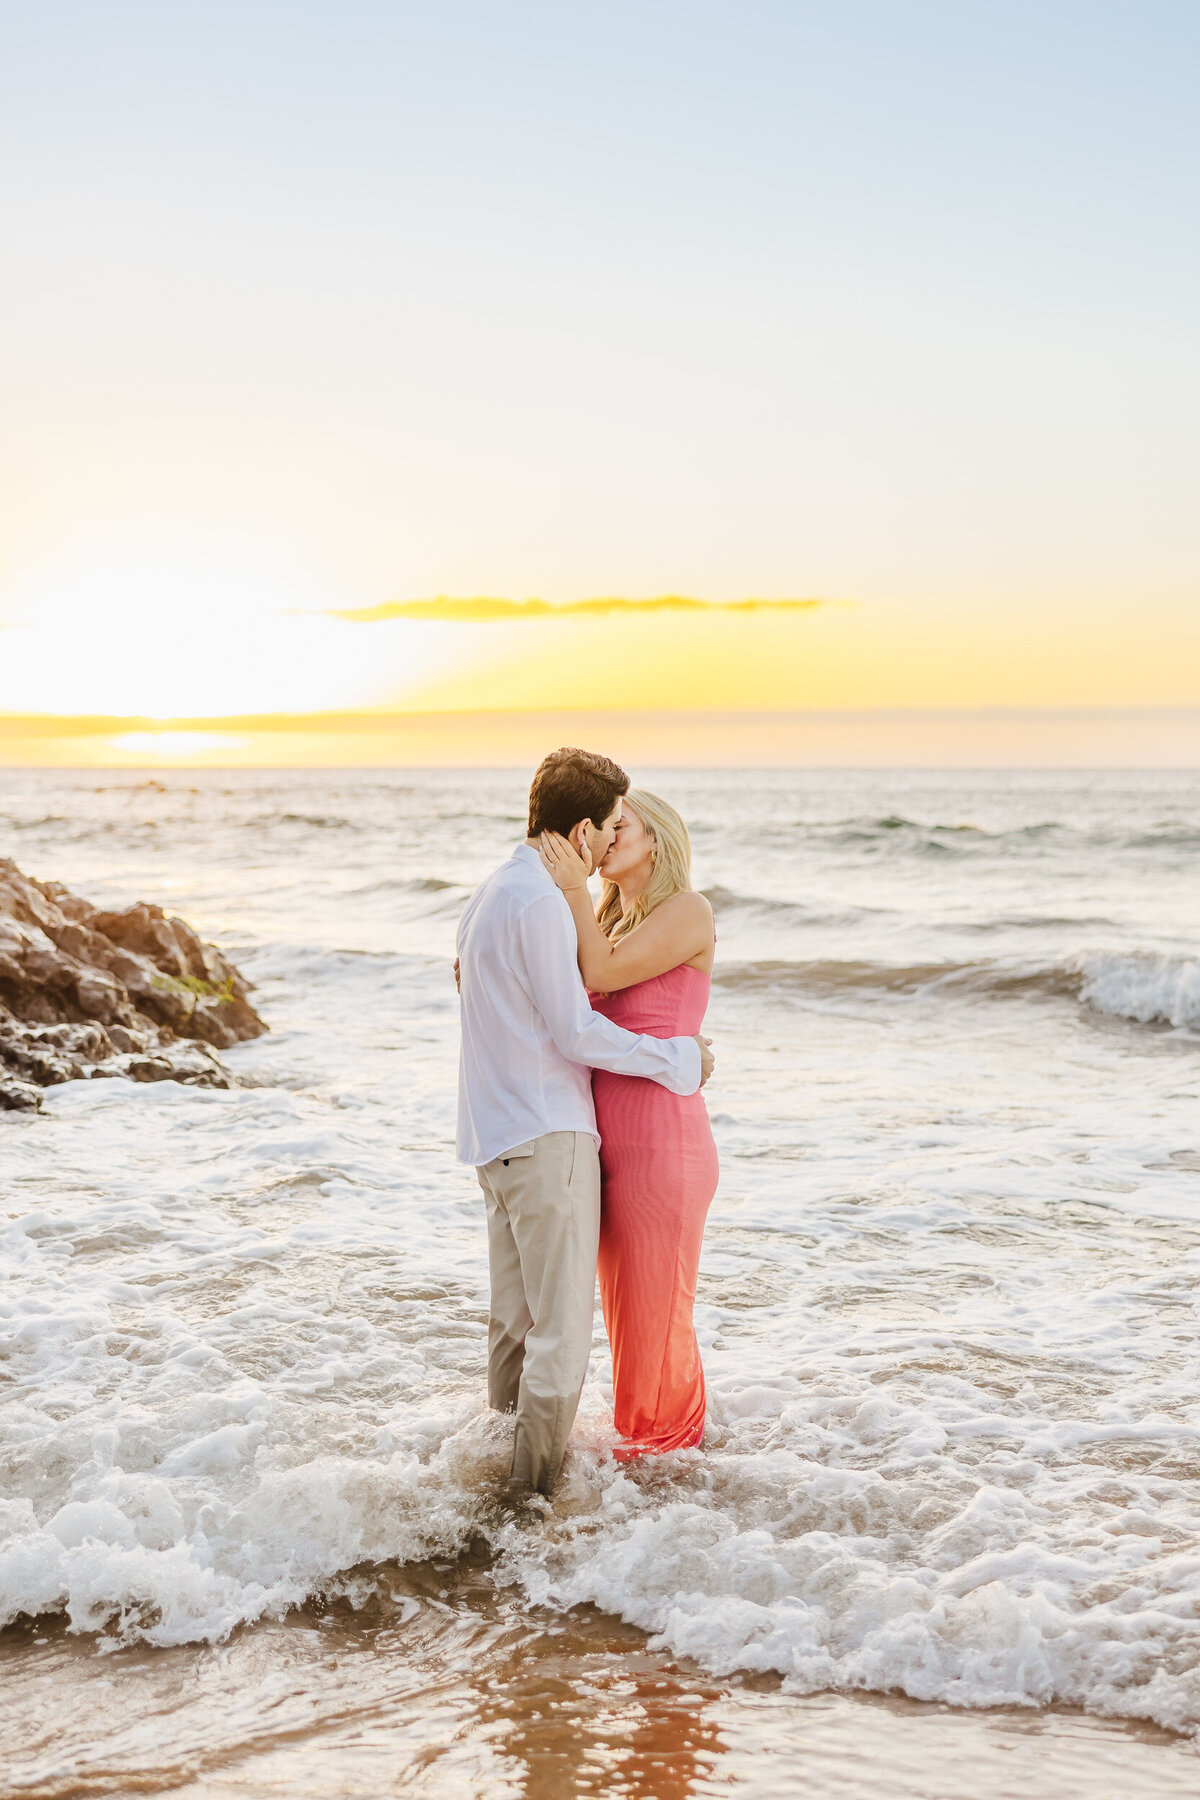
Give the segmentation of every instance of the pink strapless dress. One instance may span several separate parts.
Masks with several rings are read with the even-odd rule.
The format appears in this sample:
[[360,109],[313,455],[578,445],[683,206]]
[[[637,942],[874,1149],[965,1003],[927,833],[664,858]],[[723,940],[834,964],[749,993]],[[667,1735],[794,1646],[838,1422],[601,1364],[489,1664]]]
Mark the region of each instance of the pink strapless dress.
[[[615,1452],[618,1460],[700,1444],[705,1424],[705,1383],[692,1317],[704,1225],[718,1179],[717,1153],[702,1093],[681,1098],[652,1080],[594,1070],[593,1091],[601,1141],[602,1201],[599,1259],[601,1297],[613,1361],[615,1425],[624,1442]],[[665,1038],[699,1032],[710,992],[710,976],[683,965],[610,996],[591,995],[592,1007],[630,1031]]]

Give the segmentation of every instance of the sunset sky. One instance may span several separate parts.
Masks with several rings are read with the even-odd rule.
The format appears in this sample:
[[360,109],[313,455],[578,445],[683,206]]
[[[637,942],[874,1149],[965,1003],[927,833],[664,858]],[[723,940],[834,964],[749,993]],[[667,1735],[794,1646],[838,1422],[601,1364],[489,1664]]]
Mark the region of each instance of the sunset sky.
[[[5,270],[0,315],[0,762],[255,758],[263,715],[340,714],[334,761],[389,754],[353,715],[677,714],[717,761],[737,715],[861,715],[861,745],[881,741],[870,714],[1085,711],[1177,719],[1169,761],[1200,745],[1198,107],[1199,10],[1191,0],[887,0],[409,5],[400,0],[1,0],[0,135],[6,172]],[[314,760],[302,723],[276,724],[270,759]]]

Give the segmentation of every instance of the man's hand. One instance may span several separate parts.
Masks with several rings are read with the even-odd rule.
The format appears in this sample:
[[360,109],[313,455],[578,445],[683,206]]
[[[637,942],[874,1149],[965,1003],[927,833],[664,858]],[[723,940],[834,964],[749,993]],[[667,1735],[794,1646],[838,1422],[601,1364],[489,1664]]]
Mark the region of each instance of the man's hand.
[[456,989],[461,993],[461,982],[460,961],[457,955],[454,960],[453,969],[456,986]]
[[700,1087],[704,1086],[713,1072],[715,1061],[710,1047],[712,1039],[697,1034],[694,1039],[699,1048],[701,1063],[701,1076]]

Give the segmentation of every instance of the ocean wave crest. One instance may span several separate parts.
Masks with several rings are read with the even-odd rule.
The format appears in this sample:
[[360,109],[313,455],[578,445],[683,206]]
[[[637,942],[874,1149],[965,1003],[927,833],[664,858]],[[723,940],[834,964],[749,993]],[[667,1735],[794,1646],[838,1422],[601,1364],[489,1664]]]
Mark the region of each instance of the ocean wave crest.
[[471,891],[464,885],[432,876],[417,877],[388,877],[366,883],[348,891],[344,897],[347,901],[392,902],[408,903],[408,910],[420,913],[440,913],[461,908]]
[[277,825],[296,826],[318,830],[359,831],[363,828],[358,822],[338,814],[312,814],[290,811],[276,811],[263,814],[246,822],[250,828],[259,829]]
[[[899,909],[892,907],[852,905],[844,907],[824,907],[802,901],[741,892],[716,884],[702,890],[718,916],[741,914],[780,925],[851,925],[861,920],[898,916]],[[955,922],[955,931],[977,935],[1012,931],[1082,930],[1094,931],[1119,929],[1113,920],[1103,915],[1005,912]]]
[[1061,964],[1022,965],[994,960],[893,964],[863,960],[818,959],[802,962],[767,960],[717,967],[713,984],[726,990],[825,995],[874,992],[904,995],[940,991],[953,994],[1004,997],[1038,996],[1076,1000],[1095,1011],[1141,1023],[1200,1029],[1200,959],[1141,951],[1088,953]]
[[1082,825],[1066,819],[1048,818],[1011,826],[987,827],[970,821],[920,820],[897,813],[874,817],[849,817],[838,820],[795,819],[766,827],[768,835],[854,851],[868,857],[930,856],[935,857],[1009,856],[1023,852],[1071,851],[1084,853],[1117,848],[1129,851],[1172,851],[1200,849],[1200,828],[1186,821],[1164,820],[1135,829],[1111,820]]
[[1097,953],[1083,958],[1081,973],[1081,999],[1095,1010],[1143,1023],[1162,1023],[1178,1028],[1200,1028],[1200,959],[1137,952],[1133,953]]
[[992,961],[891,964],[862,960],[817,959],[805,962],[763,961],[720,967],[714,975],[714,984],[728,989],[827,994],[850,991],[908,994],[938,989],[961,993],[1011,995],[1038,993],[1055,997],[1076,997],[1082,988],[1082,971],[1066,966],[1017,966]]
[[744,894],[717,884],[701,890],[718,916],[734,913],[749,913],[760,919],[768,918],[779,923],[808,925],[850,924],[861,918],[882,913],[892,909],[858,907],[830,908],[809,904],[803,901],[774,898],[753,894]]

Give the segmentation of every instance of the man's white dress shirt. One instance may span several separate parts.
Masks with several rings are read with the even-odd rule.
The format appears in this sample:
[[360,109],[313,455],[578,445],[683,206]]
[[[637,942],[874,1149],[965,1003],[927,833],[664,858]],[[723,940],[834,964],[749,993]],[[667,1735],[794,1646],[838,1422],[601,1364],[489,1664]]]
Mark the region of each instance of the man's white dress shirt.
[[677,1094],[692,1094],[700,1087],[700,1049],[692,1037],[662,1039],[628,1032],[592,1010],[579,974],[577,935],[569,906],[532,845],[524,844],[474,893],[461,918],[457,941],[461,982],[461,1044],[457,1151],[460,1161],[481,1166],[521,1143],[555,1131],[586,1131],[598,1140],[589,1071],[595,1067],[654,1080]]

